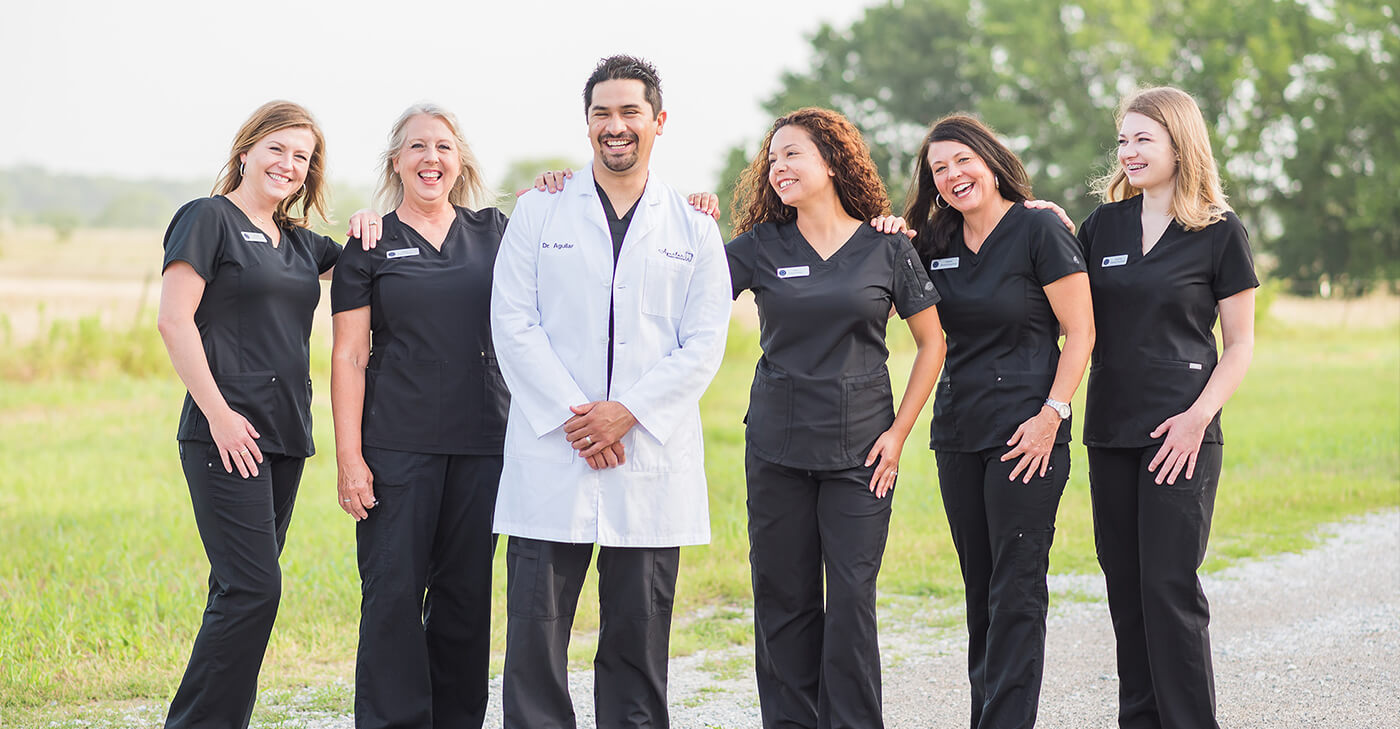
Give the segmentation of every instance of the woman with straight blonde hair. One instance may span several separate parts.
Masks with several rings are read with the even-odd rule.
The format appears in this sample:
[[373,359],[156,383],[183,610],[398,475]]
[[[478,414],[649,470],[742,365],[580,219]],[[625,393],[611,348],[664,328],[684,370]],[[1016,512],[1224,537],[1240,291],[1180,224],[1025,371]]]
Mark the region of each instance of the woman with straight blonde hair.
[[[1119,726],[1149,729],[1217,728],[1208,626],[1209,608],[1196,573],[1204,558],[1222,462],[1221,408],[1240,384],[1252,359],[1256,278],[1246,231],[1225,201],[1202,112],[1189,94],[1172,87],[1143,89],[1124,100],[1118,114],[1117,169],[1098,184],[1104,203],[1083,222],[1079,235],[1089,269],[1098,339],[1089,375],[1084,433],[1088,454],[1097,554],[1106,578],[1110,610],[1116,635],[1120,683]],[[1218,356],[1212,329],[1219,314],[1224,351]]]
[[169,709],[166,727],[247,727],[254,703],[257,679],[281,595],[280,553],[283,547],[305,459],[314,454],[310,414],[309,333],[321,290],[316,277],[328,277],[342,250],[339,244],[304,227],[312,213],[325,218],[324,140],[317,123],[301,105],[276,100],[257,109],[238,131],[213,196],[188,202],[175,215],[166,233],[158,326],[176,373],[187,388],[176,440],[198,527],[211,567],[208,600],[187,669]]

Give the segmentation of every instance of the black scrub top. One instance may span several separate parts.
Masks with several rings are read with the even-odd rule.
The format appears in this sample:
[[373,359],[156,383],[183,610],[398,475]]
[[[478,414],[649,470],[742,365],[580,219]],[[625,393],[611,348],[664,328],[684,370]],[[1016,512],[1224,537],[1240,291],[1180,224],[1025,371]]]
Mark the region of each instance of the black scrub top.
[[[300,227],[280,226],[282,240],[277,247],[228,198],[217,196],[188,202],[175,215],[165,235],[163,270],[175,261],[186,261],[207,283],[194,317],[213,378],[229,407],[249,420],[258,433],[257,446],[261,452],[307,458],[314,454],[310,406],[313,388],[309,376],[309,340],[313,314],[321,294],[318,276],[335,265],[342,251],[339,243]],[[177,439],[213,442],[208,421],[187,392],[182,409]]]
[[[931,280],[943,296],[938,308],[948,347],[943,373],[937,386],[931,430],[931,448],[938,451],[973,452],[1004,446],[1020,424],[1039,413],[1053,383],[1059,359],[1059,324],[1043,287],[1073,273],[1085,271],[1076,239],[1054,213],[1014,204],[975,253],[968,249],[959,233],[947,251],[928,262]],[[1070,422],[1067,418],[1059,427],[1055,443],[1070,441]]]
[[[1089,375],[1083,439],[1087,446],[1133,448],[1161,443],[1163,438],[1150,438],[1149,433],[1165,420],[1188,409],[1203,390],[1216,365],[1217,353],[1213,333],[1218,301],[1259,285],[1246,231],[1234,213],[1201,230],[1190,233],[1174,220],[1151,250],[1143,256],[1141,222],[1142,200],[1141,195],[1098,207],[1081,226],[1079,236],[1089,268],[1097,337]],[[1217,412],[1204,433],[1203,443],[1224,443]]]
[[371,306],[371,354],[367,364],[361,442],[366,446],[428,454],[502,455],[509,396],[492,347],[489,316],[493,269],[507,217],[494,207],[477,211],[456,207],[457,216],[439,251],[393,213],[384,216],[382,237],[377,247],[367,252],[353,238],[334,273],[331,295],[333,313]]
[[865,224],[829,259],[823,261],[793,224],[762,223],[726,245],[735,298],[745,289],[753,289],[759,314],[762,355],[757,364],[747,416],[746,443],[756,457],[793,468],[836,470],[861,466],[875,440],[894,423],[893,395],[886,363],[888,352],[884,336],[892,304],[903,319],[938,303],[939,296],[905,235],[886,235]]

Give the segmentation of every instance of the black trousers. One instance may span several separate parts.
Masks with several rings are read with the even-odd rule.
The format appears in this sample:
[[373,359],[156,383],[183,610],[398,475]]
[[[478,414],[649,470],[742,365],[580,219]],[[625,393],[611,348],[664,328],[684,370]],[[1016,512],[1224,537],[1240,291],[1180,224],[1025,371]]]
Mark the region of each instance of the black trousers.
[[882,727],[881,669],[876,620],[876,583],[887,539],[893,493],[880,500],[867,488],[874,467],[860,467],[833,471],[810,471],[771,463],[746,454],[747,500],[755,616],[756,672],[763,726],[767,729],[833,729]]
[[488,699],[492,557],[496,540],[491,527],[502,462],[501,456],[423,454],[366,447],[362,453],[374,477],[373,487],[378,504],[357,526],[357,548],[362,587],[360,634],[356,668],[355,718],[358,729],[482,727]]
[[[598,729],[640,728],[665,729],[670,725],[666,702],[669,636],[680,552],[679,547],[653,548],[600,547],[598,558],[600,613],[600,630],[594,664],[595,718]],[[503,685],[503,729],[576,729],[576,718],[568,688],[567,649],[580,591],[592,557],[594,544],[559,543],[511,536],[508,542],[508,623]]]
[[1222,445],[1206,443],[1200,449],[1193,478],[1187,480],[1183,469],[1174,485],[1158,485],[1147,467],[1159,447],[1135,448],[1088,448],[1096,548],[1099,562],[1105,574],[1110,611],[1117,640],[1117,658],[1120,681],[1119,725],[1124,729],[1218,729],[1209,633],[1209,607],[1196,573],[1205,556],[1221,467]]
[[257,678],[280,601],[281,575],[278,560],[284,544],[305,459],[265,453],[258,476],[245,479],[235,470],[226,474],[215,445],[198,441],[181,441],[179,451],[197,525],[210,565],[208,600],[185,674],[171,703],[165,726],[171,729],[179,727],[227,727],[241,729],[247,728],[256,696]]
[[1068,445],[1060,444],[1053,448],[1045,477],[1034,476],[1029,484],[1007,479],[1016,462],[998,460],[1009,449],[1001,447],[973,453],[937,452],[940,487],[965,584],[969,638],[969,675],[971,686],[971,728],[976,729],[1027,728],[1034,726],[1042,680],[1048,601],[1047,572],[1057,510],[1070,470]]

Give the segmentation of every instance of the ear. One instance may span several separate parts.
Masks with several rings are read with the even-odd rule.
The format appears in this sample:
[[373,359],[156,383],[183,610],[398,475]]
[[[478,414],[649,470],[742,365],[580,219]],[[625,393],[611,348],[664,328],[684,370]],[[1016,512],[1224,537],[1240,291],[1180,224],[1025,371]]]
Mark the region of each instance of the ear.
[[657,135],[663,134],[664,126],[667,119],[667,111],[663,110],[656,116],[657,132],[656,130]]

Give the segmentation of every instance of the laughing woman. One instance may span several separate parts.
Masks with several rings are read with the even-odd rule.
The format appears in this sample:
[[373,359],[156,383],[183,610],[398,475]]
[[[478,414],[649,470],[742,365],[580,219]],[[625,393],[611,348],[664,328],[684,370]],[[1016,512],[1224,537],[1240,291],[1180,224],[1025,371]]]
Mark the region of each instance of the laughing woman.
[[305,228],[310,213],[324,217],[324,142],[320,129],[305,108],[280,100],[260,107],[239,130],[214,196],[189,202],[177,212],[166,233],[158,327],[176,372],[187,389],[176,439],[200,535],[211,566],[208,601],[185,675],[170,706],[166,727],[247,727],[255,698],[257,678],[280,600],[281,578],[279,563],[305,459],[313,454],[310,408],[309,334],[320,291],[318,276],[327,277],[342,251],[338,244]]
[[[947,362],[935,396],[931,443],[936,455],[940,487],[965,583],[969,639],[972,729],[1034,726],[1041,684],[1048,599],[1046,576],[1058,504],[1069,474],[1070,401],[1081,379],[1095,340],[1089,286],[1076,241],[1053,212],[1022,206],[1032,192],[1023,164],[983,123],[969,116],[953,115],[934,123],[917,156],[913,200],[905,218],[920,231],[914,244],[931,270],[930,278],[943,296],[937,307],[947,338]],[[1064,331],[1063,353],[1057,342]]]
[[[1084,437],[1088,453],[1097,553],[1106,577],[1109,605],[1117,640],[1121,726],[1146,729],[1217,728],[1208,624],[1209,608],[1196,574],[1205,554],[1222,461],[1221,409],[1244,378],[1252,357],[1256,278],[1246,231],[1225,202],[1202,113],[1188,93],[1165,87],[1145,90],[1126,99],[1119,112],[1118,170],[1103,182],[1103,204],[1089,216],[1079,232],[1089,266],[1099,344],[1089,376]],[[1218,312],[1224,346],[1218,361],[1213,329]]]

